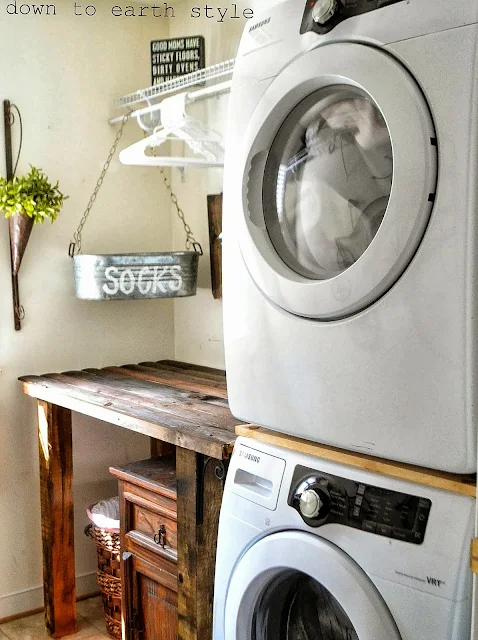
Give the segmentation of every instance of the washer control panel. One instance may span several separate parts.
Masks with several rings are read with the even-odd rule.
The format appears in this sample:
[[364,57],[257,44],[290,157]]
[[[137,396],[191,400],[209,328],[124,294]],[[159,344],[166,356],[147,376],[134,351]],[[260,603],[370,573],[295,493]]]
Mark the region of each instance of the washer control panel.
[[329,32],[342,21],[354,16],[369,12],[405,0],[307,0],[300,30],[300,34],[312,31],[322,35]]
[[419,544],[423,542],[432,502],[429,499],[401,493],[328,474],[298,465],[295,469],[287,504],[297,510],[306,524],[313,527],[318,527],[326,523],[336,523],[410,543]]

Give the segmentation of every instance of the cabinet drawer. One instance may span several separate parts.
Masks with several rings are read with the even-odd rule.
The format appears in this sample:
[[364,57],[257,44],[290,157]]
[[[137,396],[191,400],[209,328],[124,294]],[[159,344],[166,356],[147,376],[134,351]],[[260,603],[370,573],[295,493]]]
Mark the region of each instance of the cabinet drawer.
[[161,505],[149,501],[143,498],[127,492],[123,495],[128,504],[130,513],[128,531],[136,531],[141,533],[148,537],[160,548],[177,550],[177,516],[176,512]]
[[132,556],[136,562],[144,563],[144,566],[150,567],[154,574],[154,579],[172,592],[177,593],[178,587],[177,558],[175,552],[157,548],[148,537],[143,534],[136,532],[131,532],[126,535],[124,542],[125,556],[127,563]]

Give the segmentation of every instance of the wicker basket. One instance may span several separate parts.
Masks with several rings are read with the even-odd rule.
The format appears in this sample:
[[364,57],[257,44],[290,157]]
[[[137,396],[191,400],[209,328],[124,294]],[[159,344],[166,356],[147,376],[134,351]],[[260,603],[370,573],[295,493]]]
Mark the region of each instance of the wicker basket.
[[85,534],[92,539],[96,543],[98,565],[97,578],[102,596],[105,620],[108,633],[111,637],[121,639],[122,634],[121,625],[121,584],[120,561],[120,537],[119,533],[109,531],[91,524],[85,528]]

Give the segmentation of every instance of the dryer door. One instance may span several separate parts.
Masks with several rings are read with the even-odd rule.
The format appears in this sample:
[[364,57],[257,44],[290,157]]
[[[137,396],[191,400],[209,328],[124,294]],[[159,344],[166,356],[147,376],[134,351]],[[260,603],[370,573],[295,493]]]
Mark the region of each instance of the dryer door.
[[243,257],[253,279],[267,297],[285,310],[298,315],[327,320],[346,317],[370,305],[388,290],[405,270],[420,243],[432,209],[437,177],[436,139],[432,121],[425,99],[411,75],[397,60],[384,51],[368,45],[349,43],[325,44],[306,53],[286,67],[271,84],[260,101],[244,134],[244,143],[235,160],[230,160],[225,188],[229,189],[229,201],[243,203],[239,224],[239,241]]
[[225,640],[401,640],[400,635],[385,602],[371,581],[352,559],[334,545],[314,535],[297,531],[287,531],[273,534],[262,539],[251,547],[238,562],[232,576],[227,593],[225,609]]

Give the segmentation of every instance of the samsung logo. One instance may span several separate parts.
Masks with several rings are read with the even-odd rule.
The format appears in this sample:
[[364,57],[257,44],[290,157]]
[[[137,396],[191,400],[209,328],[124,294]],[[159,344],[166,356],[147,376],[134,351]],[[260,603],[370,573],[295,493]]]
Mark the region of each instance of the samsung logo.
[[256,463],[259,463],[260,461],[260,456],[254,455],[247,452],[245,452],[242,450],[239,451],[239,456],[242,457],[246,458],[246,459]]
[[268,18],[257,23],[249,28],[249,32],[251,32],[264,26],[270,23],[271,19],[271,17]]

